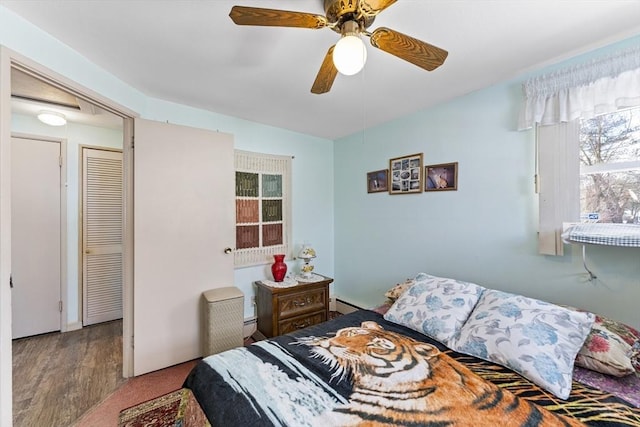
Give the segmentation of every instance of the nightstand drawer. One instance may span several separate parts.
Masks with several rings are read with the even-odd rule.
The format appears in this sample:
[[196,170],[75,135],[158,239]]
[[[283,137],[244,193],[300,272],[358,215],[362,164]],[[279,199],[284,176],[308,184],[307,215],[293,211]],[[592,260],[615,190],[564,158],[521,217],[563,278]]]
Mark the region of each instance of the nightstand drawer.
[[321,276],[317,282],[301,283],[294,286],[280,287],[267,285],[261,281],[253,282],[256,286],[256,297],[257,329],[262,336],[270,338],[294,331],[323,322],[329,319],[329,286],[334,280],[325,276]]
[[314,313],[309,315],[296,317],[291,319],[284,320],[279,322],[279,330],[281,334],[284,334],[296,331],[314,325],[321,323],[327,320],[325,311],[320,311],[322,312]]
[[317,289],[286,295],[280,295],[278,302],[278,309],[281,319],[300,315],[301,314],[325,309],[326,289]]

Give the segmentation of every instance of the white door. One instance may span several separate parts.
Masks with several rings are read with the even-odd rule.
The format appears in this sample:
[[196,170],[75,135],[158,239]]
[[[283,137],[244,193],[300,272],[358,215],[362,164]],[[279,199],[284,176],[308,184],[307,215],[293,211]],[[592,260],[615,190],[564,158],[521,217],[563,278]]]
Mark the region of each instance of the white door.
[[135,119],[134,173],[134,287],[133,352],[134,376],[198,358],[202,355],[200,323],[201,315],[201,295],[205,290],[233,285],[233,254],[225,254],[225,248],[235,246],[234,222],[235,218],[233,137],[227,134],[144,120]]
[[60,143],[56,142],[14,137],[12,141],[11,165],[12,193],[12,246],[12,335],[14,339],[59,330],[61,326],[61,201]]
[[111,151],[82,147],[82,271],[83,307],[83,326],[122,318],[123,310],[123,184],[123,159],[121,151]]

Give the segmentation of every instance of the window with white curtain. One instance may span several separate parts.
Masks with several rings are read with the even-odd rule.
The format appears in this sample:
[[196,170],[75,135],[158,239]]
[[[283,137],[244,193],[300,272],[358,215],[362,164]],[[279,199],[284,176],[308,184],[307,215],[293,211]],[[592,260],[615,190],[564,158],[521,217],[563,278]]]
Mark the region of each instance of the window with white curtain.
[[[637,179],[636,158],[624,163],[625,170],[621,171],[622,162],[612,157],[598,166],[590,164],[580,165],[594,160],[594,153],[589,151],[587,134],[596,134],[595,130],[589,128],[597,125],[598,121],[607,120],[603,114],[616,113],[623,109],[640,106],[640,48],[637,47],[583,64],[530,79],[523,84],[524,100],[518,127],[525,130],[536,126],[537,134],[537,179],[539,198],[539,252],[543,254],[563,255],[563,246],[561,238],[563,222],[579,221],[582,213],[589,214],[597,202],[603,218],[617,218],[629,220],[635,208],[622,208],[622,214],[611,215],[615,209],[603,209],[601,205],[604,199],[597,196],[597,192],[606,193],[615,189],[622,197],[638,195],[632,184],[625,193],[620,187],[620,181]],[[605,175],[609,178],[610,187],[603,184],[598,190],[589,184]],[[635,145],[625,142],[629,146],[622,151],[633,153]],[[620,172],[628,175],[621,178]],[[632,119],[629,126],[635,126]],[[614,198],[609,194],[609,201]]]
[[291,245],[291,156],[282,156],[235,150],[236,224],[236,248],[234,252],[234,267],[243,267],[273,262],[273,254],[284,254],[289,258]]

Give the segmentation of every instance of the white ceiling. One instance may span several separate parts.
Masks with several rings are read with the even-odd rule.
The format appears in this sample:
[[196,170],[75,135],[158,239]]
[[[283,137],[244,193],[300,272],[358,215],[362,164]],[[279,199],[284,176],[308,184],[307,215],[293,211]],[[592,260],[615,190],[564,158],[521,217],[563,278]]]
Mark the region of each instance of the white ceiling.
[[0,4],[14,11],[125,82],[150,96],[324,138],[335,139],[425,108],[523,73],[640,33],[640,0],[400,0],[379,15],[369,30],[385,26],[448,50],[449,55],[443,66],[430,73],[368,45],[368,60],[363,72],[351,77],[338,75],[331,91],[323,95],[310,94],[310,89],[326,52],[337,40],[338,34],[328,29],[315,30],[290,28],[236,26],[227,15],[234,4],[324,14],[322,0],[57,0],[0,0]]

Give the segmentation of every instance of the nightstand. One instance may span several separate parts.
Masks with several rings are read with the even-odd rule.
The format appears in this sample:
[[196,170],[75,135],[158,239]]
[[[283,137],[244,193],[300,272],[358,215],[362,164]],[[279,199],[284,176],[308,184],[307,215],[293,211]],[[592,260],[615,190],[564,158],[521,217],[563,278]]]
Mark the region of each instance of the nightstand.
[[257,332],[268,338],[288,333],[327,321],[329,317],[329,284],[333,282],[332,278],[323,276],[321,281],[300,283],[294,286],[281,288],[268,286],[261,281],[253,282],[256,286],[257,324]]

